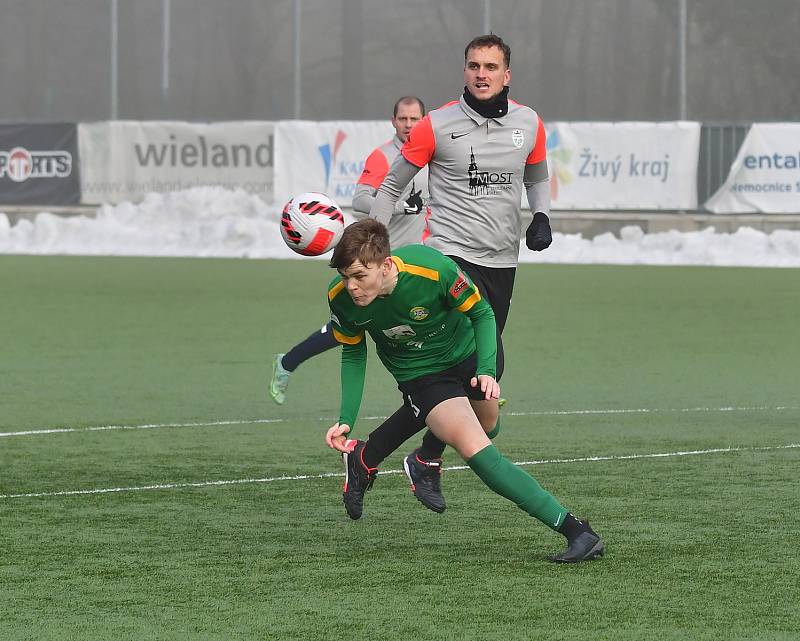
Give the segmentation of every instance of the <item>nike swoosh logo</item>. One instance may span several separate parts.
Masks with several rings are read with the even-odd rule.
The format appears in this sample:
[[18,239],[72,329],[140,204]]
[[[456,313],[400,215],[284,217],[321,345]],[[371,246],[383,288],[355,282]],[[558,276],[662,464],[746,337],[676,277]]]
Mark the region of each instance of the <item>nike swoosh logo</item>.
[[362,326],[370,323],[371,321],[371,319],[363,322],[355,322],[355,325],[360,326]]
[[467,135],[472,132],[456,133],[455,132],[450,134],[451,139],[456,139]]

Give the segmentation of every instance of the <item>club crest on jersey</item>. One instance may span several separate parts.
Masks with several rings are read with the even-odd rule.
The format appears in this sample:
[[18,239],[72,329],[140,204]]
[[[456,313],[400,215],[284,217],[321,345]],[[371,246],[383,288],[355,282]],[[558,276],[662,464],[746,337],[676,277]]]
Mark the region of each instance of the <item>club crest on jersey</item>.
[[514,129],[512,133],[512,141],[515,147],[515,148],[519,149],[523,147],[524,141],[524,135],[521,129]]
[[429,310],[424,307],[418,306],[411,308],[409,314],[411,319],[417,321],[421,321],[425,319],[429,316]]
[[396,340],[403,338],[416,336],[416,332],[408,325],[401,325],[391,328],[382,330],[383,332],[389,339]]
[[459,294],[468,286],[468,282],[463,274],[460,271],[458,274],[458,278],[449,290],[451,295],[455,298],[458,298]]

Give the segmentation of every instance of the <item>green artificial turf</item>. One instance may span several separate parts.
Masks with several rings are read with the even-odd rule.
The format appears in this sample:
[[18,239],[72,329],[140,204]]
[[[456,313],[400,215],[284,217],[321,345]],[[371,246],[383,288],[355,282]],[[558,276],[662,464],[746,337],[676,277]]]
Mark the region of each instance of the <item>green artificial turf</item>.
[[[332,272],[322,261],[276,261],[29,257],[1,256],[0,278],[0,640],[431,639],[796,640],[799,607],[800,415],[800,270],[524,265],[519,270],[508,328],[502,394],[509,399],[497,445],[577,514],[589,518],[608,543],[605,559],[577,566],[553,566],[544,557],[562,547],[561,538],[485,488],[469,469],[451,469],[442,477],[449,507],[442,516],[424,510],[408,490],[399,452],[386,461],[358,522],[348,520],[341,504],[341,462],[322,442],[338,411],[338,351],[329,352],[303,365],[292,378],[286,406],[276,407],[266,394],[271,359],[326,321],[325,289]],[[355,435],[364,435],[400,403],[394,384],[371,353],[365,397]],[[463,465],[449,449],[446,465]]]

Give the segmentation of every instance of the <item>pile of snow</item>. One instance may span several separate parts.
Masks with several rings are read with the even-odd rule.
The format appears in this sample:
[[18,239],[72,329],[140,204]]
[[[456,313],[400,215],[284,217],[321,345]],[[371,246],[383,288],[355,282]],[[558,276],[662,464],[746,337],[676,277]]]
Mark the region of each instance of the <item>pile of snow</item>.
[[716,233],[713,228],[692,232],[673,231],[645,234],[639,226],[622,227],[619,239],[610,233],[604,233],[590,240],[578,235],[554,234],[553,243],[549,249],[536,255],[524,249],[520,256],[521,262],[674,265],[754,266],[763,267],[800,267],[800,231],[777,230],[768,234],[748,227],[742,227],[733,233]]
[[45,213],[38,214],[32,221],[22,219],[10,228],[7,216],[0,214],[0,253],[79,255],[160,256],[287,258],[298,256],[284,244],[279,232],[279,212],[276,207],[267,205],[259,198],[240,190],[231,191],[215,187],[199,187],[188,190],[163,194],[151,193],[139,204],[123,203],[115,206],[103,205],[94,217],[78,216],[66,217]]
[[[100,207],[96,217],[65,217],[42,212],[32,220],[21,219],[12,228],[6,215],[0,212],[0,253],[15,254],[233,257],[262,258],[301,258],[285,246],[278,231],[280,209],[242,191],[231,191],[214,187],[200,187],[166,194],[149,194],[142,203]],[[523,247],[520,256],[521,262],[680,265],[773,266],[800,267],[800,231],[779,230],[768,234],[749,228],[742,228],[731,234],[716,233],[712,228],[696,232],[669,232],[646,234],[636,225],[622,228],[619,239],[609,232],[587,240],[579,234],[554,234],[553,246],[544,252],[534,253]]]

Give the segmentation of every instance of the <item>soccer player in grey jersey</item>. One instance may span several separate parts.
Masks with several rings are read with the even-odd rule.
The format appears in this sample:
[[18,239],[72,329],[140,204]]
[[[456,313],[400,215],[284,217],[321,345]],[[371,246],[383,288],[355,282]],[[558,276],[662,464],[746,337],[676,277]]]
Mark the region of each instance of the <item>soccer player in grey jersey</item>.
[[[353,196],[352,205],[355,216],[359,219],[365,218],[369,213],[379,189],[390,167],[409,135],[414,125],[422,119],[425,113],[424,105],[418,97],[406,96],[396,101],[392,121],[396,134],[393,138],[374,150],[367,158]],[[427,169],[423,169],[408,185],[397,200],[393,213],[387,225],[393,249],[410,244],[421,243],[425,225],[425,204],[429,198],[427,182]]]
[[[496,34],[476,37],[465,47],[464,90],[462,97],[431,112],[415,126],[378,191],[370,216],[384,222],[389,219],[404,188],[425,165],[429,169],[430,210],[424,242],[452,258],[473,280],[494,310],[498,333],[497,380],[505,368],[501,335],[509,312],[522,229],[521,196],[524,187],[534,218],[526,232],[526,245],[535,252],[546,249],[552,241],[548,215],[550,204],[544,125],[535,110],[508,99],[511,54],[509,46]],[[438,462],[445,446],[429,431],[424,438],[422,448],[409,455],[422,464]],[[404,435],[394,431],[396,447]],[[382,436],[388,450],[391,433]]]

